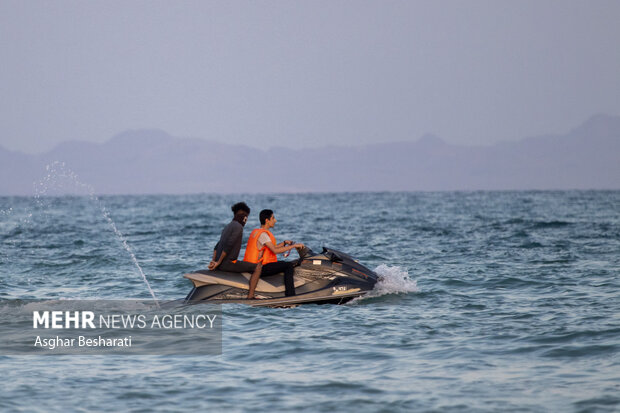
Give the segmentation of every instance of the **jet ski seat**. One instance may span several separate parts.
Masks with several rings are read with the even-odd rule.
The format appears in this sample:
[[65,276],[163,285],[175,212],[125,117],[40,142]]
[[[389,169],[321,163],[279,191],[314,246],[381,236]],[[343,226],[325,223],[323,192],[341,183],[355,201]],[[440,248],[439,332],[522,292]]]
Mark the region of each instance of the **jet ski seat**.
[[[185,274],[184,277],[192,281],[195,287],[211,284],[221,284],[233,287],[248,290],[249,286],[250,273],[233,273],[220,271],[214,272],[206,270],[201,270],[194,273]],[[271,293],[284,292],[285,288],[283,278],[283,273],[271,275],[264,278],[260,278],[256,288],[256,292]],[[306,284],[306,280],[298,276],[294,276],[294,283],[296,288],[302,285]]]

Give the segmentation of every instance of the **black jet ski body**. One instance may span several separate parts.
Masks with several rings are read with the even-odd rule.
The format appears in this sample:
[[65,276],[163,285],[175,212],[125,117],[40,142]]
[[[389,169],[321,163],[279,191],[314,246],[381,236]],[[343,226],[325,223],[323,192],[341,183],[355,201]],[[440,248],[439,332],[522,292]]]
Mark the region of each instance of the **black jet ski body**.
[[194,287],[185,299],[189,302],[232,303],[241,303],[256,306],[291,306],[308,303],[322,304],[326,303],[341,304],[366,294],[373,289],[378,279],[378,275],[345,253],[329,248],[324,248],[320,255],[309,251],[296,262],[294,277],[296,296],[286,297],[282,273],[265,277],[261,277],[256,288],[255,299],[247,299],[250,274],[203,270],[183,275],[192,281]]

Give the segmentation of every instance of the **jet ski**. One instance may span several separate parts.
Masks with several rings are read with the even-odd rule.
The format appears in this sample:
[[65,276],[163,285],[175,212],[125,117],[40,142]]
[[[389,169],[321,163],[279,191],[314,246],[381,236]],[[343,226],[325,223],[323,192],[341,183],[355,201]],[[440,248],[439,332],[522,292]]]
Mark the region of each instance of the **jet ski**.
[[200,270],[183,276],[193,282],[193,288],[185,300],[189,303],[206,302],[222,304],[227,303],[241,303],[253,306],[286,307],[309,303],[322,304],[328,303],[341,304],[366,294],[373,289],[378,279],[378,275],[347,254],[324,246],[322,253],[317,254],[306,248],[300,252],[300,257],[295,264],[294,280],[296,292],[295,296],[286,297],[282,273],[260,278],[255,293],[255,299],[247,299],[249,285],[250,273],[233,273],[220,271]]

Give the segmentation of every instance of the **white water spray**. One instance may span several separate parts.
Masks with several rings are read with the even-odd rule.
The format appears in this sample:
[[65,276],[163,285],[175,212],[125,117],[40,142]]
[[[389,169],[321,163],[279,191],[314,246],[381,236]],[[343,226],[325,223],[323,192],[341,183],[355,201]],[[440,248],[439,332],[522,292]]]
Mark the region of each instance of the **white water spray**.
[[151,287],[134,253],[128,243],[126,238],[118,228],[110,216],[109,212],[105,207],[102,201],[95,194],[94,188],[90,185],[81,182],[76,174],[66,166],[64,162],[55,161],[45,167],[48,172],[47,176],[40,181],[37,186],[35,182],[35,198],[38,204],[42,205],[40,200],[41,196],[46,195],[51,184],[56,184],[58,178],[64,178],[68,179],[75,185],[86,190],[91,200],[95,201],[99,207],[104,217],[117,237],[121,242],[123,246],[128,253],[134,265],[137,269],[148,289],[157,307],[159,308],[159,304],[154,292]]
[[407,270],[401,267],[382,264],[373,270],[381,277],[371,292],[364,297],[376,297],[388,294],[392,294],[418,292],[417,281],[410,279]]

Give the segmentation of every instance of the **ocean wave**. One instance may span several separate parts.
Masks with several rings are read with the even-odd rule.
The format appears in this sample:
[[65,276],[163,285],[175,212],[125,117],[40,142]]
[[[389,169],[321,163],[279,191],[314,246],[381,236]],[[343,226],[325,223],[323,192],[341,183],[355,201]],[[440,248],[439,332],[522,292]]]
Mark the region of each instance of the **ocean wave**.
[[572,223],[565,221],[555,220],[551,220],[553,221],[537,221],[533,223],[532,227],[537,229],[552,228],[560,228],[572,225]]

